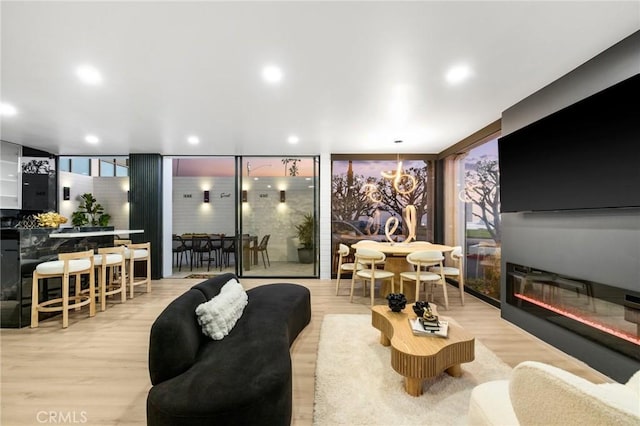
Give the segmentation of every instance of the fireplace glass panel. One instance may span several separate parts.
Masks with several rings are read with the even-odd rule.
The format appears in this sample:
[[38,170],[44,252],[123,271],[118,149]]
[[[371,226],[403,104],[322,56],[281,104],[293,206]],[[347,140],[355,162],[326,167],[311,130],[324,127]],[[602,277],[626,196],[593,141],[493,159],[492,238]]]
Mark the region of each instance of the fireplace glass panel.
[[515,264],[507,263],[507,303],[576,333],[611,349],[636,359],[640,359],[640,293],[607,285]]

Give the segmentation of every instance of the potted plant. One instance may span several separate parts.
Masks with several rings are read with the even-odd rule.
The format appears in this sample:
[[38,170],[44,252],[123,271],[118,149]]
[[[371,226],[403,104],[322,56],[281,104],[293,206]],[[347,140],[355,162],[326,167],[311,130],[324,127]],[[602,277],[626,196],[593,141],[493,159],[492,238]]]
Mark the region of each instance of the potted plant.
[[91,193],[84,193],[80,198],[80,204],[77,210],[72,213],[72,224],[77,227],[89,225],[92,226],[107,226],[111,217],[109,214],[105,213],[102,205],[98,203]]
[[298,251],[299,263],[313,263],[314,257],[314,239],[315,223],[313,215],[310,212],[304,215],[302,222],[296,225],[297,234],[300,244]]

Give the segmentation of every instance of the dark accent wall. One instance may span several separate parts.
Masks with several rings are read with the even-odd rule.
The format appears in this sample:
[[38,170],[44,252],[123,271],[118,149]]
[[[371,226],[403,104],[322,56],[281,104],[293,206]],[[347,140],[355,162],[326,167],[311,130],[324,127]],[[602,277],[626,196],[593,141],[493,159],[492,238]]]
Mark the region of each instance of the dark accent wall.
[[162,158],[161,154],[129,154],[130,203],[129,220],[130,229],[143,229],[145,234],[131,234],[131,240],[136,243],[145,242],[151,242],[152,279],[162,279]]
[[445,216],[444,211],[445,207],[444,196],[444,160],[441,159],[433,162],[435,168],[434,203],[434,235],[433,242],[443,244],[444,242],[444,218]]
[[[502,213],[502,270],[506,271],[507,262],[533,267],[626,289],[640,290],[640,209],[599,209],[549,212]],[[502,119],[502,130],[505,135],[577,101],[630,77],[640,71],[640,32],[636,32],[558,80],[503,112]],[[638,362],[532,315],[506,303],[506,281],[504,273],[501,280],[501,313],[502,317],[616,380],[624,383],[640,366]],[[601,161],[614,161],[625,152],[610,152],[603,145]],[[583,167],[598,167],[598,164],[575,164],[566,165],[578,175]]]

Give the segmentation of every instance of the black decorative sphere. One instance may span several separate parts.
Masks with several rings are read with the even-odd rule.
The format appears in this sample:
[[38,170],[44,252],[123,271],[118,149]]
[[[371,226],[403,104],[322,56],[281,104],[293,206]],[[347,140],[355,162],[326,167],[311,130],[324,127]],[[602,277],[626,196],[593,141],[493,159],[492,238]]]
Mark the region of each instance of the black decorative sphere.
[[406,307],[407,300],[404,294],[400,293],[391,293],[387,295],[388,305],[392,312],[399,312]]
[[425,311],[428,307],[429,306],[428,302],[424,301],[416,301],[412,307],[415,314],[419,317],[423,317]]

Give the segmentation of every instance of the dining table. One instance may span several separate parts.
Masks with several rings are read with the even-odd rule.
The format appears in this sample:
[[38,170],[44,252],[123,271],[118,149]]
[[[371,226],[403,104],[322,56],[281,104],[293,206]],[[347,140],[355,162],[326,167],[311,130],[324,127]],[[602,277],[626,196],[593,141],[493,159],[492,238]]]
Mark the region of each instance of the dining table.
[[[400,291],[400,276],[401,272],[410,271],[414,271],[414,267],[406,260],[406,256],[411,253],[418,251],[428,250],[439,251],[444,254],[453,251],[454,247],[425,241],[415,241],[407,243],[399,242],[380,242],[366,240],[368,241],[361,241],[351,246],[355,250],[363,248],[380,251],[386,255],[386,259],[384,265],[384,269],[395,273],[394,286],[398,294]],[[403,287],[403,292],[409,302],[415,300],[415,285],[408,285]],[[391,291],[389,281],[386,280],[382,282],[380,293],[384,299]]]
[[[218,246],[221,250],[227,246],[226,242],[236,242],[241,238],[233,235],[198,233],[187,233],[180,236],[185,243],[185,247],[191,252],[190,261],[191,270],[193,270],[193,248],[195,247],[194,240],[203,239],[207,239],[212,243],[211,250]],[[254,249],[257,245],[257,241],[258,237],[256,235],[242,234],[242,246],[243,266],[245,270],[250,270],[252,265],[258,265],[258,254]],[[222,271],[222,253],[215,258]]]

